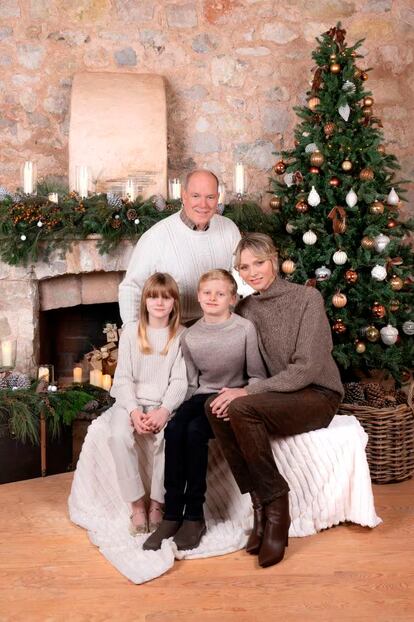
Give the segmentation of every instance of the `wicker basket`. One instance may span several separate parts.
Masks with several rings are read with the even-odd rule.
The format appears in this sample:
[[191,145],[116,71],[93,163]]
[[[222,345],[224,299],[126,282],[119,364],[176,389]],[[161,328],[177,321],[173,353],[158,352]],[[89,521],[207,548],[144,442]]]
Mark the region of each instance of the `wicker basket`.
[[402,481],[411,477],[414,472],[414,437],[413,384],[410,389],[407,404],[386,408],[378,408],[353,404],[340,404],[339,414],[354,415],[359,421],[368,435],[368,443],[366,449],[367,456],[372,482],[378,484],[383,484]]

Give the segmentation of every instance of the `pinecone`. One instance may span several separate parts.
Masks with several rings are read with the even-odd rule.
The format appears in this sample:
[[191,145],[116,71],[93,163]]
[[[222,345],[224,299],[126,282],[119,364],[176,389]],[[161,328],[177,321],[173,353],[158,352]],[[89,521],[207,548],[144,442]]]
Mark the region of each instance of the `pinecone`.
[[368,383],[364,385],[366,402],[370,406],[378,408],[383,408],[385,405],[385,392],[383,387],[378,383]]
[[161,212],[165,210],[166,208],[166,202],[163,196],[159,194],[155,195],[152,199],[153,204],[157,211]]
[[108,206],[112,209],[121,209],[122,205],[122,200],[120,196],[114,193],[107,193],[107,198]]
[[4,186],[0,186],[0,201],[2,201],[6,198],[11,196],[13,195],[9,192],[7,190]]
[[354,404],[358,404],[360,405],[365,404],[365,399],[364,390],[362,384],[356,382],[344,383],[345,395],[343,401],[345,403]]
[[131,221],[136,219],[137,217],[137,213],[135,209],[131,208],[127,210],[127,214],[126,215],[128,220]]
[[399,405],[403,404],[407,404],[407,396],[405,392],[401,390],[397,390],[395,393],[396,404]]
[[12,389],[28,389],[30,386],[30,381],[27,375],[23,373],[17,372],[12,372],[8,378],[8,387]]
[[112,219],[110,224],[113,229],[119,229],[121,226],[121,221],[118,217],[118,219]]

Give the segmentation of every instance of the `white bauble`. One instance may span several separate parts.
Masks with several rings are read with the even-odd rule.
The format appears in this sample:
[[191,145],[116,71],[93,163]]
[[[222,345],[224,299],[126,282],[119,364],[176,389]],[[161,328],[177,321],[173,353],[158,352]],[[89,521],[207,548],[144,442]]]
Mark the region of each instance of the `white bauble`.
[[315,270],[315,274],[317,281],[324,281],[329,279],[331,275],[332,274],[330,269],[323,265]]
[[339,106],[338,111],[339,115],[347,122],[349,118],[350,114],[350,107],[348,104],[348,103],[343,104],[345,105]]
[[317,240],[317,236],[316,235],[312,230],[309,230],[303,234],[302,239],[305,244],[309,245],[313,245],[315,244]]
[[414,321],[408,320],[404,322],[402,326],[403,330],[404,333],[408,335],[414,335]]
[[319,205],[321,200],[319,195],[314,186],[313,185],[310,192],[309,192],[307,201],[310,206],[315,207]]
[[394,188],[392,186],[392,188],[388,195],[387,199],[387,203],[390,205],[398,205],[399,203],[399,198]]
[[43,223],[40,219],[37,223],[37,227],[40,228],[44,227],[43,226]]
[[378,281],[382,281],[386,279],[387,273],[385,266],[379,265],[378,264],[373,267],[371,271],[371,275],[374,279]]
[[374,238],[374,245],[377,252],[382,253],[386,248],[390,242],[390,238],[384,234],[380,234]]
[[25,234],[22,234],[20,237],[21,241],[25,241],[27,239]]
[[291,187],[293,184],[293,173],[286,173],[283,178],[285,183],[287,187]]
[[297,227],[292,224],[288,222],[285,227],[287,232],[287,233],[292,234],[296,231]]
[[351,188],[347,194],[345,200],[348,207],[353,208],[357,203],[358,199],[357,195],[353,189]]
[[343,91],[348,92],[355,92],[356,88],[355,84],[352,82],[348,80],[346,80],[343,84],[342,89]]
[[319,149],[315,143],[309,143],[305,148],[305,152],[308,153],[313,153]]
[[384,344],[388,345],[392,345],[397,341],[398,335],[398,330],[394,327],[392,325],[388,324],[387,326],[383,327],[380,331],[381,338]]
[[341,265],[345,264],[348,259],[346,252],[341,250],[339,250],[334,253],[332,258],[335,264],[337,265]]

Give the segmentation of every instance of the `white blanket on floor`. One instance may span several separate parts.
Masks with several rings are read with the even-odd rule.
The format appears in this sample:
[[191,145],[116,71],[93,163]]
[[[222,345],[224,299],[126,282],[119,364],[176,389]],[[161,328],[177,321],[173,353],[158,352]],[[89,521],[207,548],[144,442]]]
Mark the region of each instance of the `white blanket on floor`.
[[[221,555],[241,549],[245,546],[252,523],[252,514],[249,494],[242,496],[215,440],[210,442],[208,485],[205,512],[208,529],[198,548],[187,552],[178,551],[171,540],[164,541],[160,551],[143,551],[142,544],[147,535],[132,537],[128,532],[130,508],[120,497],[113,460],[107,442],[109,428],[107,411],[90,425],[74,477],[69,502],[70,520],[87,530],[91,540],[117,569],[136,584],[143,583],[159,576],[172,567],[175,559],[187,559]],[[373,528],[381,522],[375,511],[365,448],[367,436],[355,417],[336,415],[328,428],[290,437],[271,440],[274,455],[278,468],[290,485],[290,511],[292,520],[289,535],[294,537],[310,535],[344,521],[349,521]]]

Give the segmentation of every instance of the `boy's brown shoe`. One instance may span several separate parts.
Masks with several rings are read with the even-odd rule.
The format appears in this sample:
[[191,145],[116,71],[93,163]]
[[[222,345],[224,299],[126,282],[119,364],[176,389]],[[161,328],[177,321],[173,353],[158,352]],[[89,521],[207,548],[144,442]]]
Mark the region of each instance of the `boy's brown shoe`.
[[175,535],[173,540],[177,546],[178,550],[190,550],[198,547],[202,537],[206,531],[206,525],[204,519],[200,520],[184,520],[181,526]]
[[171,537],[175,535],[180,528],[181,524],[181,521],[172,521],[163,519],[160,524],[156,530],[147,538],[143,544],[143,550],[159,550],[161,547],[162,541]]

